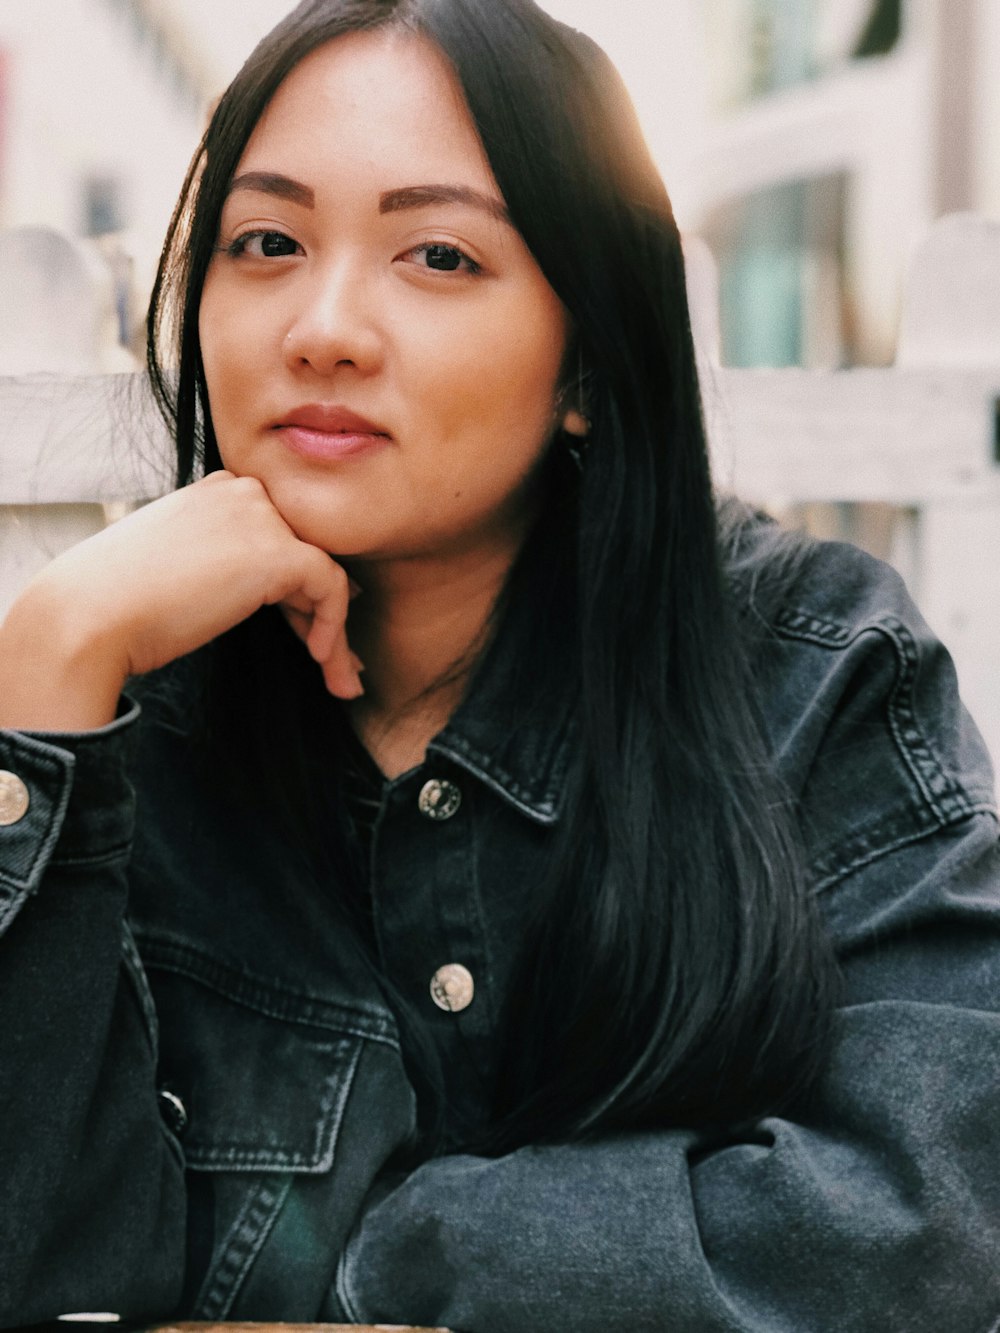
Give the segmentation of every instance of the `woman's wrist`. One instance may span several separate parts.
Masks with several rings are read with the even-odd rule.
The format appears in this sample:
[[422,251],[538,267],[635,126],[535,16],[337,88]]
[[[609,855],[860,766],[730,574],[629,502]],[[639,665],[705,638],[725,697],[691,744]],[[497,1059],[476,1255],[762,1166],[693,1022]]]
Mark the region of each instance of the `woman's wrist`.
[[0,626],[0,728],[25,731],[87,731],[113,722],[128,670],[94,617],[90,622],[79,606],[72,608],[62,605],[60,599],[34,587],[15,603]]

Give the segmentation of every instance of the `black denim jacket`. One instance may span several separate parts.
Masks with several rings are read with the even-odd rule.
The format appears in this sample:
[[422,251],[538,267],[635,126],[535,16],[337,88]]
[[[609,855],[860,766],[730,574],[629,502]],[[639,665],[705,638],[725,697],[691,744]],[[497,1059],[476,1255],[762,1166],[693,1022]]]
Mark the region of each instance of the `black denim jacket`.
[[[777,764],[800,809],[812,881],[843,968],[846,989],[819,1101],[806,1122],[769,1118],[739,1140],[706,1149],[691,1132],[633,1132],[582,1145],[532,1147],[492,1160],[454,1151],[401,1173],[397,1153],[413,1139],[415,1108],[391,1011],[345,938],[329,884],[265,823],[190,764],[184,714],[149,701],[96,734],[0,734],[0,766],[27,784],[29,811],[0,830],[0,1325],[28,1324],[71,1310],[111,1308],[129,1316],[416,1322],[487,1333],[551,1330],[988,1333],[1000,1316],[1000,863],[989,759],[958,701],[952,667],[891,572],[846,547],[826,546],[815,556],[766,625],[757,674]],[[398,991],[423,1013],[449,1073],[449,1105],[473,1122],[486,1106],[497,1017],[521,923],[556,821],[573,728],[569,710],[512,730],[500,685],[487,679],[431,745],[423,766],[386,784],[371,851],[373,910],[382,965]],[[447,963],[468,969],[475,995],[460,1012],[439,1008],[430,994],[433,975]]]

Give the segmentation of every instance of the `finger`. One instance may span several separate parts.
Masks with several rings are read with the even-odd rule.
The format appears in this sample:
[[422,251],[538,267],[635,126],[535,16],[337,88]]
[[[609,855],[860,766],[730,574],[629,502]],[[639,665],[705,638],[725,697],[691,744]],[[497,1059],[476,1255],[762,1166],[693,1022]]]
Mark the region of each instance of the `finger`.
[[332,668],[328,663],[322,663],[321,670],[327,691],[333,696],[346,702],[362,698],[365,692],[360,676],[356,672],[347,676],[341,667]]
[[[349,581],[344,569],[316,550],[315,559],[311,558],[299,592],[312,606],[312,620],[306,640],[309,652],[322,666],[325,681],[330,692],[344,699],[358,698],[364,691],[360,676],[361,663],[351,651],[346,637],[346,620],[350,596]],[[288,599],[295,606],[297,598]]]
[[333,692],[346,697],[357,697],[359,690],[358,676],[364,669],[362,661],[348,646],[346,668],[340,640],[346,636],[343,626],[316,618],[315,610],[302,593],[294,598],[279,604],[280,611],[298,637],[305,643],[310,654],[324,669],[324,678]]
[[343,636],[343,631],[320,623],[314,633],[315,617],[283,602],[279,608],[296,635],[305,643],[313,659],[323,668],[324,680],[331,692],[342,697],[358,697],[363,691],[359,686],[359,677],[364,668],[362,661],[348,646],[349,670],[345,670],[342,656],[339,652],[338,639]]
[[358,698],[365,692],[360,675],[364,668],[360,659],[350,648],[344,627],[315,616],[306,644],[312,656],[322,667],[325,682],[330,692],[344,699]]
[[293,631],[303,642],[307,642],[313,619],[311,611],[300,610],[288,602],[279,603],[279,610]]
[[317,662],[324,663],[333,655],[338,637],[344,633],[343,627],[338,625],[334,622],[323,619],[314,614],[311,619],[306,638],[306,642],[310,653]]

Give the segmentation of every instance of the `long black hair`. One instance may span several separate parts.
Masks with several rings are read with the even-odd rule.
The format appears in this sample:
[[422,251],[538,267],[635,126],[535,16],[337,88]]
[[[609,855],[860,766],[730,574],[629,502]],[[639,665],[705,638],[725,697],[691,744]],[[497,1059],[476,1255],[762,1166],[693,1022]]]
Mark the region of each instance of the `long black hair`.
[[[150,312],[150,373],[177,440],[179,482],[220,466],[198,341],[198,309],[225,194],[248,138],[282,79],[310,50],[344,33],[393,23],[435,43],[454,68],[511,218],[572,319],[571,389],[584,400],[591,428],[581,468],[552,465],[539,529],[549,547],[547,592],[523,573],[532,540],[507,583],[506,604],[543,596],[572,607],[574,651],[568,656],[566,690],[576,701],[576,752],[552,859],[508,1006],[495,1116],[486,1146],[500,1152],[521,1143],[647,1126],[728,1124],[768,1113],[805,1094],[821,1065],[831,1003],[833,967],[807,891],[789,802],[776,781],[755,705],[750,668],[723,556],[707,455],[679,238],[669,201],[616,70],[596,45],[525,0],[305,0],[258,47],[221,101],[189,175],[165,245]],[[287,727],[262,724],[275,773],[275,746],[290,754]],[[278,692],[260,689],[265,711]],[[164,368],[168,347],[178,371]]]

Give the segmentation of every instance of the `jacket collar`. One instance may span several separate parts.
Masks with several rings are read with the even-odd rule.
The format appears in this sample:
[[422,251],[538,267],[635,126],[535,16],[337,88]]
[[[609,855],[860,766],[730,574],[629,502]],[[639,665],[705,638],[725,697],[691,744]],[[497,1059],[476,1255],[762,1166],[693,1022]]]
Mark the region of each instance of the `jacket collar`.
[[571,668],[576,638],[568,615],[539,613],[538,606],[513,604],[503,614],[494,637],[461,705],[428,748],[431,753],[444,756],[474,775],[527,817],[544,826],[556,823],[563,805],[576,733],[574,672]]
[[557,823],[562,806],[569,760],[571,723],[547,735],[543,732],[509,734],[503,738],[488,724],[477,737],[472,730],[450,724],[429,746],[430,752],[446,757],[469,772],[496,792],[522,813],[543,826]]

